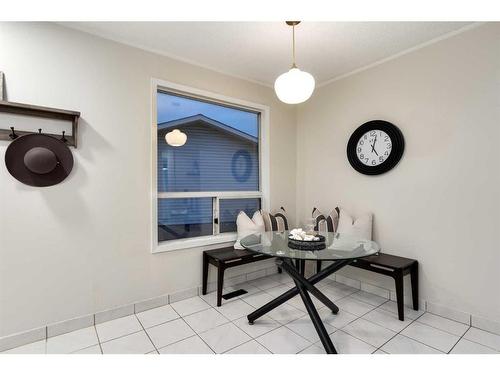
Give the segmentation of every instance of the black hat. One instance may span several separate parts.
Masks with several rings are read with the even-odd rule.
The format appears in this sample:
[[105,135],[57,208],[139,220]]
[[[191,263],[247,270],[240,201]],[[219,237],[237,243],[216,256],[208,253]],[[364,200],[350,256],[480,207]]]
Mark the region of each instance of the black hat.
[[68,176],[72,169],[74,161],[71,151],[63,141],[44,134],[28,134],[15,139],[8,147],[5,154],[5,160],[6,166],[10,174],[15,178],[25,184],[38,187],[55,185],[61,182]]

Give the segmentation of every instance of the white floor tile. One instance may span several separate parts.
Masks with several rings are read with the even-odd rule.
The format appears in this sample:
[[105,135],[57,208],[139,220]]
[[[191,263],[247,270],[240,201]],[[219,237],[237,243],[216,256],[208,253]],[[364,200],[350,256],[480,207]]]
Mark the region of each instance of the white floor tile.
[[231,323],[227,323],[227,324],[217,327],[205,332],[200,334],[200,337],[209,345],[211,349],[217,353],[222,353],[242,344],[245,342],[250,341],[251,337],[237,327]]
[[[425,311],[421,310],[416,311],[410,308],[405,305],[404,308],[404,315],[405,319],[408,318],[414,320],[421,316],[424,312]],[[381,305],[380,308],[398,315],[397,303],[394,301],[387,301],[387,302]]]
[[180,316],[184,316],[192,314],[212,307],[204,301],[204,300],[197,296],[186,299],[172,303],[171,306]]
[[90,347],[78,350],[78,351],[71,353],[74,354],[102,354],[101,348],[100,345],[95,345]]
[[471,327],[464,336],[465,339],[487,346],[500,352],[500,335],[498,335],[472,327]]
[[455,346],[451,351],[450,354],[500,354],[498,351],[492,350],[494,349],[479,344],[465,339],[461,339]]
[[399,332],[412,323],[412,320],[406,317],[404,321],[399,321],[398,315],[382,309],[375,309],[363,316],[363,320],[364,319],[382,326],[391,330],[395,332]]
[[101,343],[123,336],[143,330],[139,322],[135,315],[130,315],[125,317],[112,320],[102,323],[96,325],[97,332]]
[[240,298],[245,302],[256,308],[259,308],[274,299],[275,297],[265,292],[262,291],[245,297]]
[[326,354],[326,352],[322,346],[321,344],[315,344],[305,349],[298,354]]
[[378,325],[370,322],[361,318],[354,321],[342,329],[347,333],[372,345],[376,347],[380,347],[381,346],[392,338],[396,333],[388,329]]
[[330,335],[332,342],[336,349],[338,354],[369,354],[375,352],[376,348],[340,330],[339,330]]
[[271,318],[281,324],[286,324],[303,316],[307,313],[294,307],[286,303],[285,303],[270,311],[268,314]]
[[285,327],[281,327],[255,339],[267,349],[276,354],[294,354],[299,352],[310,346],[311,342],[298,335],[289,329]]
[[179,315],[175,311],[170,305],[167,305],[159,307],[144,311],[136,314],[137,317],[145,329],[156,325],[157,325],[179,318]]
[[255,340],[252,340],[228,351],[224,354],[271,354],[271,352],[265,348]]
[[451,320],[437,315],[432,314],[427,312],[420,316],[417,321],[424,324],[428,325],[458,336],[462,336],[466,332],[469,327],[468,325]]
[[300,296],[298,295],[288,300],[286,303],[296,308],[305,312],[307,312],[307,310]]
[[48,354],[60,354],[69,353],[98,344],[98,340],[95,328],[93,326],[71,332],[61,335],[52,337],[47,340],[46,346]]
[[[217,293],[215,292],[211,292],[204,295],[203,295],[198,296],[208,304],[213,307],[215,307],[217,304]],[[226,302],[225,301],[223,298],[222,303]]]
[[340,311],[336,314],[334,314],[326,307],[317,310],[323,322],[332,326],[338,329],[340,329],[344,327],[359,317],[346,311]]
[[195,333],[182,319],[178,319],[150,328],[146,329],[148,334],[156,348],[160,348],[189,337],[195,335]]
[[446,353],[459,341],[459,337],[448,333],[427,325],[419,323],[418,321],[415,321],[402,331],[401,334],[408,337]]
[[341,293],[345,296],[349,295],[357,291],[359,291],[359,289],[349,286],[345,284],[340,283],[336,281],[331,281],[331,284],[330,282],[329,287],[335,290],[340,293]]
[[412,339],[402,335],[397,335],[384,345],[381,349],[386,352],[392,354],[444,354],[436,349],[430,347]]
[[1,354],[45,354],[46,350],[46,342],[45,340],[42,340],[21,346],[2,352]]
[[330,300],[335,302],[336,301],[345,297],[351,294],[350,292],[348,293],[335,287],[331,285],[327,285],[323,287],[320,287],[320,291],[327,296]]
[[250,325],[246,316],[238,319],[233,322],[236,325],[242,330],[253,338],[255,338],[264,334],[281,326],[281,324],[271,319],[269,316],[265,315],[254,322],[254,324]]
[[201,311],[184,317],[185,322],[196,332],[199,333],[206,331],[221,325],[229,322],[229,320],[220,313],[213,308]]
[[270,277],[264,277],[262,278],[261,278],[249,281],[250,284],[262,290],[266,290],[281,285],[279,282]]
[[[319,341],[320,339],[316,330],[308,314],[303,317],[293,321],[285,325],[285,326],[301,336],[305,338],[312,343]],[[324,322],[323,323],[328,334],[333,333],[336,329],[336,328]]]
[[283,284],[285,284],[291,286],[295,286],[295,284],[293,280],[289,275],[284,272],[281,274],[279,274],[275,275],[275,280]]
[[229,302],[223,303],[221,307],[214,307],[218,311],[231,321],[240,318],[249,314],[254,311],[255,311],[255,307],[252,306],[240,299],[236,299]]
[[377,307],[384,303],[388,301],[388,299],[379,296],[374,294],[363,291],[359,291],[352,294],[351,297],[372,305]]
[[188,338],[167,346],[158,350],[160,354],[213,354],[214,352],[197,336],[193,336]]
[[286,292],[290,290],[292,288],[288,285],[281,285],[274,287],[267,290],[265,291],[275,297],[277,297]]
[[374,306],[360,301],[350,297],[345,297],[335,302],[341,311],[346,311],[357,316],[361,316],[374,309]]
[[105,342],[101,344],[102,350],[104,354],[145,354],[154,350],[156,350],[144,331],[140,331],[135,333],[112,340]]

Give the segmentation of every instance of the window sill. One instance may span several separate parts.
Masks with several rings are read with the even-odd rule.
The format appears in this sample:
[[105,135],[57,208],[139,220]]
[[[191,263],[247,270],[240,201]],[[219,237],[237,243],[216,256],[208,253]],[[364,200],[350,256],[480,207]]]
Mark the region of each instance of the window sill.
[[226,233],[215,236],[206,236],[191,238],[175,240],[167,241],[156,244],[152,249],[152,253],[157,253],[187,249],[210,245],[212,245],[230,242],[235,242],[237,238],[237,234],[235,232],[231,233]]

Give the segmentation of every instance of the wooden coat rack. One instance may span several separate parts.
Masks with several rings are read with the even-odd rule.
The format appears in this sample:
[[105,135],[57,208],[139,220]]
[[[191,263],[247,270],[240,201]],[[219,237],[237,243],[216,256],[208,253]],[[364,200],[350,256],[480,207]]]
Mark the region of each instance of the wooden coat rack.
[[[70,136],[66,136],[63,131],[61,134],[54,134],[42,133],[57,139],[64,140],[67,145],[77,147],[78,123],[80,112],[58,109],[27,104],[17,103],[0,100],[0,112],[28,116],[68,121],[72,123],[72,133]],[[14,139],[13,134],[19,136],[37,133],[32,131],[23,131],[10,128],[12,129],[0,129],[0,140],[10,140]]]

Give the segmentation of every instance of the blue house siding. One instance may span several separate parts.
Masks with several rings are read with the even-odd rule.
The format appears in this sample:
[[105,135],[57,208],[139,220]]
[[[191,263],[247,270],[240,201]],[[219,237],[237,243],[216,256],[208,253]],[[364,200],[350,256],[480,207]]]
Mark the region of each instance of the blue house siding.
[[172,129],[161,129],[158,133],[158,191],[163,192],[229,191],[259,191],[259,174],[258,143],[200,124],[178,126],[181,131],[187,134],[187,141],[185,145],[180,147],[169,146],[164,140],[165,134]]

